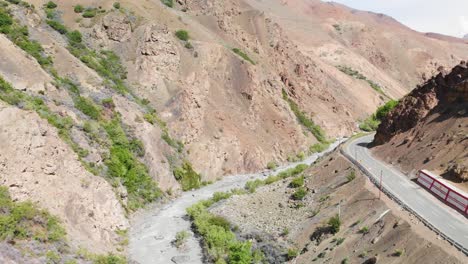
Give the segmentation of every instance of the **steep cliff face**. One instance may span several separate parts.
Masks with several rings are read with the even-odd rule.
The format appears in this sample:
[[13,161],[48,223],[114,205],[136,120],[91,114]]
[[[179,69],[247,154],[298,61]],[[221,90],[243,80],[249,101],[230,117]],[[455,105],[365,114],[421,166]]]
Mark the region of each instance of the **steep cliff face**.
[[378,145],[386,143],[395,135],[399,133],[403,133],[414,127],[429,114],[436,111],[441,112],[451,108],[465,105],[468,101],[468,71],[466,63],[463,60],[458,66],[454,67],[451,71],[447,71],[442,68],[440,73],[436,76],[432,78],[424,84],[413,90],[409,95],[405,96],[395,108],[382,122],[378,128],[377,133],[375,137],[374,144]]
[[440,173],[443,177],[456,183],[461,183],[462,188],[468,187],[465,183],[468,179],[468,92],[468,69],[467,64],[463,61],[449,72],[442,68],[440,73],[423,84],[404,97],[396,107],[387,116],[378,127],[374,142],[377,146],[375,152],[387,161],[397,164],[407,171],[415,171],[422,168],[430,169]]

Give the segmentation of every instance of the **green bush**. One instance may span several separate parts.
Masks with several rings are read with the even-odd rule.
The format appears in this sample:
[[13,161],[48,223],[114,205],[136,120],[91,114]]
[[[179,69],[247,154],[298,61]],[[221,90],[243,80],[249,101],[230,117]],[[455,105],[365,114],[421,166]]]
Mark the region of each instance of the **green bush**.
[[201,187],[201,176],[193,170],[192,165],[188,162],[187,161],[183,163],[182,167],[176,168],[173,173],[176,180],[180,183],[183,190],[184,191],[188,191],[193,189],[197,189]]
[[292,198],[295,200],[303,200],[307,194],[308,192],[306,188],[302,187],[299,188],[293,193]]
[[375,114],[373,114],[365,120],[359,126],[361,130],[369,132],[374,131],[377,129],[380,123],[388,114],[390,112],[399,104],[399,101],[394,100],[390,100],[385,104],[377,109]]
[[193,49],[193,45],[189,42],[185,42],[187,43],[183,46],[188,49]]
[[338,215],[334,215],[336,216],[330,218],[328,221],[328,225],[331,230],[332,233],[335,234],[339,232],[341,224],[341,220],[339,216]]
[[1,9],[0,10],[0,29],[8,27],[12,25],[13,24],[13,20],[9,14],[5,11]]
[[176,235],[174,242],[175,246],[178,248],[180,248],[184,243],[185,245],[186,240],[190,237],[190,234],[186,231],[185,230],[183,231],[177,232]]
[[359,233],[364,234],[370,233],[369,232],[369,228],[366,226],[362,227],[359,231]]
[[20,0],[5,0],[8,2],[14,4],[18,4],[22,1]]
[[356,178],[356,174],[355,170],[351,170],[347,176],[347,182],[351,182],[352,181]]
[[393,252],[393,256],[399,257],[403,255],[404,255],[405,251],[404,249],[396,249],[394,253]]
[[66,27],[58,21],[49,19],[49,20],[46,21],[48,25],[61,34],[66,34],[68,31]]
[[46,8],[51,9],[55,9],[57,6],[57,4],[52,1],[50,1],[46,3],[45,6]]
[[294,248],[290,248],[289,250],[288,248],[287,256],[288,260],[291,260],[297,257],[299,254],[298,250]]
[[272,170],[276,169],[278,165],[277,164],[276,162],[272,161],[271,161],[267,163],[267,169]]
[[58,219],[47,212],[43,210],[36,209],[32,203],[28,202],[14,202],[10,196],[7,187],[0,186],[0,240],[15,240],[34,239],[43,242],[56,242],[65,240],[66,231],[61,225]]
[[78,4],[79,5],[74,6],[74,12],[77,13],[82,13],[84,11],[84,7],[82,5]]
[[177,38],[183,41],[188,41],[190,37],[189,38],[189,33],[185,30],[177,30],[175,34]]
[[68,40],[73,43],[81,43],[82,41],[82,34],[77,30],[73,30],[75,31],[68,32],[67,35]]
[[327,144],[328,142],[325,133],[320,126],[316,125],[313,121],[306,116],[305,113],[300,110],[298,105],[292,100],[289,97],[285,90],[282,91],[283,97],[283,99],[288,102],[291,109],[296,116],[299,122],[312,133],[315,137],[320,143]]
[[116,9],[120,9],[121,5],[119,2],[115,2],[114,4],[113,2],[113,7]]
[[304,178],[303,176],[299,176],[299,177],[294,178],[289,185],[291,188],[295,188],[302,187],[304,184]]
[[315,153],[320,153],[326,150],[327,150],[330,145],[330,143],[329,142],[323,143],[320,142],[313,145],[309,148],[309,152],[312,154]]
[[101,111],[98,106],[94,104],[94,102],[87,98],[86,98],[79,96],[75,99],[75,107],[83,113],[91,118],[95,120],[96,120],[100,119]]
[[197,233],[203,237],[203,242],[206,246],[207,252],[211,259],[216,263],[226,263],[224,262],[243,264],[251,263],[254,257],[254,253],[252,251],[250,242],[238,242],[235,235],[229,228],[230,224],[225,219],[215,216],[206,209],[214,203],[212,199],[201,201],[187,209],[187,213],[192,220]]
[[254,61],[245,53],[239,49],[237,48],[233,48],[232,51],[241,57],[245,60],[249,62],[253,65],[257,64],[254,62],[256,61]]
[[173,0],[161,0],[162,3],[167,6],[171,8],[174,6]]
[[108,168],[108,172],[109,176],[120,179],[127,190],[129,195],[129,202],[128,207],[131,211],[140,208],[147,203],[153,202],[161,196],[161,192],[157,185],[149,175],[146,166],[137,160],[131,150],[129,141],[124,131],[121,127],[119,119],[116,118],[106,123],[102,123],[112,143],[109,157],[105,162]]
[[91,18],[95,17],[97,13],[97,9],[95,8],[86,8],[82,14],[83,17],[86,18]]

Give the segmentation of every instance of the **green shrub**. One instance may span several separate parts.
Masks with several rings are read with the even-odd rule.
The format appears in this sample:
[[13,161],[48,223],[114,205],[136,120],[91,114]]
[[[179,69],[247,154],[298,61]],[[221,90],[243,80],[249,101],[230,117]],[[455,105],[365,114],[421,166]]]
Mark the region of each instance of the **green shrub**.
[[136,155],[139,157],[143,157],[145,154],[145,150],[144,145],[140,140],[136,139],[133,139],[129,141],[130,150]]
[[393,252],[393,256],[399,257],[403,255],[404,255],[405,251],[404,249],[396,249],[394,253]]
[[309,151],[311,154],[316,153],[320,153],[326,150],[330,145],[331,144],[327,142],[325,143],[322,143],[320,142],[313,145],[309,148]]
[[50,1],[46,3],[45,6],[46,8],[51,9],[55,9],[57,6],[57,4],[52,1]]
[[307,194],[307,189],[303,187],[298,188],[293,194],[292,197],[294,200],[303,200]]
[[94,102],[87,98],[86,98],[79,96],[75,99],[75,107],[79,110],[84,114],[95,120],[96,120],[100,119],[101,111],[98,106],[95,105]]
[[66,234],[65,229],[61,226],[60,222],[56,217],[52,216],[46,211],[37,209],[31,202],[14,202],[10,196],[7,187],[0,186],[0,240],[15,240],[34,239],[43,242],[54,242],[63,241]]
[[175,34],[177,38],[183,41],[188,41],[190,37],[189,38],[189,33],[185,30],[177,30]]
[[278,165],[277,164],[276,162],[272,161],[271,161],[267,163],[267,169],[272,170],[276,169]]
[[352,181],[356,178],[356,175],[355,170],[351,170],[347,176],[347,182],[351,182]]
[[203,242],[207,250],[208,255],[213,259],[215,263],[233,263],[244,264],[251,263],[254,258],[250,242],[238,242],[235,235],[229,228],[230,224],[225,219],[217,217],[210,213],[207,208],[213,204],[213,200],[207,200],[201,201],[187,209],[187,213],[190,217],[197,233],[203,237]]
[[229,198],[234,194],[227,192],[216,192],[214,193],[212,198],[213,202],[218,202],[222,200],[224,200]]
[[359,231],[359,233],[364,234],[370,233],[369,232],[369,228],[366,226],[362,227]]
[[120,9],[121,6],[119,2],[115,2],[114,4],[113,2],[113,7],[116,9]]
[[125,257],[121,256],[119,256],[112,254],[108,254],[110,255],[103,255],[93,256],[93,264],[126,264],[128,263]]
[[328,221],[328,225],[331,230],[332,233],[335,234],[339,232],[341,224],[341,220],[339,216],[338,215],[334,215],[336,216],[330,218]]
[[375,115],[374,114],[372,115],[359,124],[359,128],[364,131],[369,132],[375,131],[378,127],[380,123],[380,121],[376,119]]
[[193,49],[193,45],[189,42],[185,42],[187,43],[183,46],[188,49]]
[[340,245],[344,242],[345,238],[338,238],[336,241],[336,245]]
[[8,2],[14,4],[18,4],[22,1],[20,0],[5,0]]
[[109,158],[105,162],[108,168],[108,175],[115,178],[119,178],[128,191],[129,197],[128,209],[132,210],[140,208],[147,203],[153,202],[161,196],[161,192],[157,185],[149,175],[146,166],[137,160],[131,150],[128,139],[124,131],[121,127],[119,119],[115,118],[107,123],[103,123],[103,126],[107,133],[112,143],[110,150]]
[[83,17],[86,18],[91,18],[95,17],[97,13],[97,9],[95,8],[86,8],[82,14]]
[[303,126],[309,130],[320,143],[327,144],[328,142],[325,133],[320,126],[316,125],[313,121],[306,116],[305,113],[300,110],[298,105],[291,99],[289,97],[285,90],[283,90],[282,93],[283,95],[283,99],[288,102],[291,109],[296,116],[298,120]]
[[49,19],[49,20],[46,21],[48,25],[61,34],[66,34],[68,31],[66,27],[58,21]]
[[173,173],[176,180],[180,183],[183,190],[184,191],[188,191],[193,189],[197,189],[201,187],[201,176],[193,170],[192,165],[188,162],[187,161],[183,163],[182,167],[176,168]]
[[254,62],[256,61],[254,61],[245,53],[239,49],[237,48],[233,48],[232,51],[241,57],[245,60],[249,62],[253,65],[257,64]]
[[11,26],[13,24],[13,20],[10,15],[1,9],[0,10],[0,29],[3,28],[5,28]]
[[77,30],[73,30],[75,31],[68,32],[67,35],[68,40],[73,43],[81,43],[82,41],[82,34]]
[[178,248],[180,248],[184,243],[185,245],[186,240],[190,237],[190,234],[186,231],[185,230],[183,231],[177,232],[176,235],[174,242],[175,246]]
[[380,123],[388,114],[390,112],[399,104],[399,101],[394,100],[390,100],[385,104],[377,109],[375,114],[373,114],[365,120],[359,126],[361,130],[369,132],[374,131],[377,129]]
[[173,0],[161,0],[162,3],[167,6],[171,8],[174,6]]
[[265,182],[261,180],[258,179],[253,181],[248,181],[245,185],[245,189],[249,191],[247,192],[254,193],[258,187],[265,185]]
[[349,259],[347,257],[345,258],[341,261],[341,264],[348,264],[349,263]]
[[294,178],[289,185],[291,188],[295,188],[302,187],[304,184],[304,178],[303,176],[299,176],[299,177]]
[[291,260],[297,257],[299,254],[298,250],[294,248],[289,248],[287,254],[287,255],[288,260]]
[[84,7],[82,5],[78,4],[79,5],[74,6],[74,12],[77,13],[82,13],[84,11]]

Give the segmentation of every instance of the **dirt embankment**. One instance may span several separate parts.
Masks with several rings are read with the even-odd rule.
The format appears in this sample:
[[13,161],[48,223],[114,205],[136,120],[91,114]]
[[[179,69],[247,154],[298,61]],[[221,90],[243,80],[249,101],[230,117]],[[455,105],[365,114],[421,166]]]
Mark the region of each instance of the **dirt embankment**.
[[[289,187],[289,180],[258,189],[254,194],[234,197],[210,210],[216,214],[226,217],[233,225],[238,227],[240,236],[247,239],[252,239],[254,247],[260,249],[264,252],[269,263],[286,263],[288,249],[296,249],[299,255],[290,263],[341,263],[346,259],[350,263],[394,263],[463,263],[464,256],[446,243],[438,240],[432,232],[385,198],[379,200],[376,190],[360,172],[344,158],[335,152],[304,173],[306,187],[308,192],[303,201],[295,201],[290,198],[296,189]],[[339,232],[332,234],[328,225],[329,219],[340,213],[341,224]],[[356,177],[349,182],[351,175],[353,171]]]
[[468,69],[466,63],[464,61],[449,72],[442,69],[440,73],[412,91],[409,95],[403,98],[399,104],[382,122],[377,131],[374,144],[378,146],[374,148],[374,152],[388,162],[393,163],[408,172],[424,169],[432,170],[455,183],[461,188],[468,189],[468,112]]

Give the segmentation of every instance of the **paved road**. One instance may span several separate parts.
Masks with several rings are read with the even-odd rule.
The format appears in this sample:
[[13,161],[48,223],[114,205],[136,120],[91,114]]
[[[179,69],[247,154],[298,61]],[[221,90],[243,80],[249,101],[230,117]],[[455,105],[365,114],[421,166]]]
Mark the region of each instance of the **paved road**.
[[344,152],[356,160],[370,172],[378,180],[382,171],[382,177],[383,187],[399,199],[410,208],[430,223],[441,232],[462,246],[468,249],[468,220],[460,213],[445,204],[436,198],[426,190],[414,182],[410,180],[403,174],[389,165],[372,156],[371,151],[365,146],[372,141],[373,135],[362,137],[347,143],[343,148]]
[[[311,164],[319,157],[335,149],[343,140],[338,140],[326,151],[319,154],[315,154],[301,162],[289,164],[274,171],[266,171],[253,174],[228,176],[215,183],[198,190],[183,193],[181,197],[161,209],[155,209],[147,211],[134,220],[130,232],[130,243],[129,247],[130,259],[140,264],[156,264],[187,263],[194,264],[203,263],[203,256],[199,241],[194,236],[190,228],[190,222],[186,217],[185,209],[190,206],[201,200],[209,198],[216,192],[227,191],[236,188],[243,188],[246,182],[253,179],[263,179],[271,175],[293,167],[299,164]],[[174,240],[176,233],[184,230],[188,231],[191,235],[186,244],[186,250],[178,250],[170,243]]]

